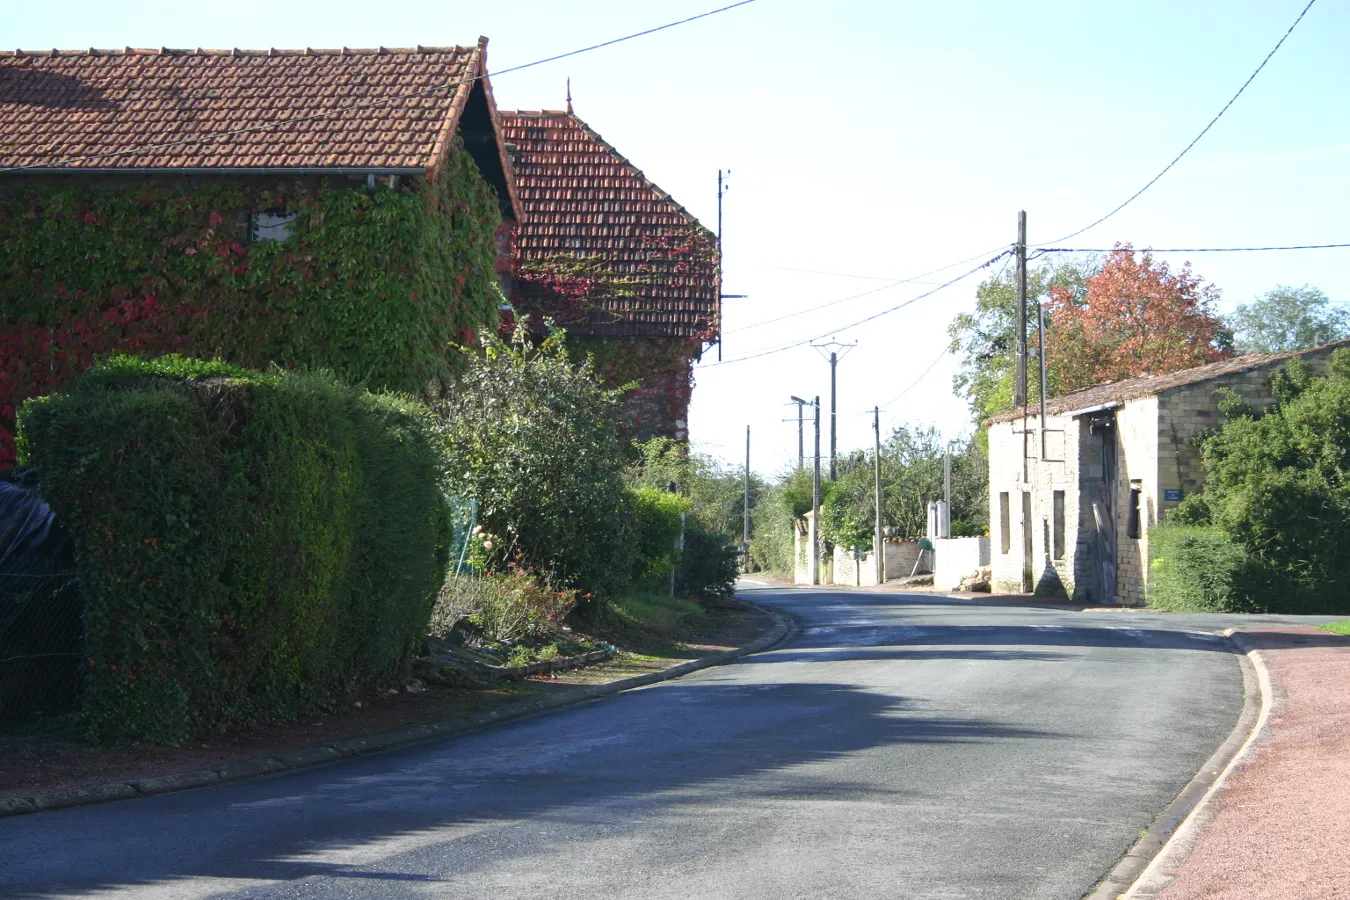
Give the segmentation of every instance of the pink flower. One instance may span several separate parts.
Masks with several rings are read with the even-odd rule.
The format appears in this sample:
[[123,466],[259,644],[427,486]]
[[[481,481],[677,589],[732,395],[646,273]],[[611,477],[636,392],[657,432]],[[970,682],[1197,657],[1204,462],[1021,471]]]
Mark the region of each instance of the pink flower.
[[483,542],[483,548],[490,551],[493,547],[493,542],[489,540]]

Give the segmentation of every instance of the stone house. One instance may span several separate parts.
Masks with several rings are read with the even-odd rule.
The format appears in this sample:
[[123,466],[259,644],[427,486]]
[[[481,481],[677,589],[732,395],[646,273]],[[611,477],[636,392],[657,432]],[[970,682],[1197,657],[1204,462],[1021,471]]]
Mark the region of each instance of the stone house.
[[475,330],[497,321],[498,224],[518,222],[520,205],[487,72],[486,38],[473,46],[321,50],[97,50],[0,53],[0,468],[13,463],[13,409],[26,398],[57,389],[99,353],[175,351],[224,358],[246,365],[321,365],[358,382],[416,392],[436,388],[450,363],[449,344],[473,342]]
[[1347,341],[1295,353],[1252,354],[1163,375],[1147,375],[1075,391],[1050,400],[1042,423],[1038,403],[989,419],[990,521],[993,591],[1063,594],[1081,602],[1144,606],[1148,574],[1148,527],[1204,484],[1196,436],[1221,422],[1218,400],[1220,389],[1232,390],[1259,411],[1273,404],[1270,376],[1293,356],[1301,356],[1315,372],[1324,369],[1333,350],[1350,345]]
[[601,378],[615,387],[635,380],[639,386],[625,397],[628,434],[642,440],[657,436],[686,441],[688,407],[693,384],[692,367],[706,345],[717,340],[720,285],[715,235],[574,113],[569,99],[566,111],[503,111],[502,122],[522,208],[522,221],[511,238],[517,266],[506,280],[512,304],[521,315],[548,316],[567,330],[569,344],[579,352],[594,352]]

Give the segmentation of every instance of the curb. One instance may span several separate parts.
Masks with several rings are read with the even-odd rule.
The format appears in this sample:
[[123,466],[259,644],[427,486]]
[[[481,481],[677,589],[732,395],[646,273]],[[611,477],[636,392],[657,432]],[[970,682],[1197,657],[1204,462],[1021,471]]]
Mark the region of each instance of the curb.
[[743,657],[768,650],[789,638],[796,630],[795,622],[776,612],[741,599],[741,601],[775,620],[771,631],[743,647],[690,660],[662,670],[599,685],[584,686],[546,698],[518,701],[491,709],[371,734],[359,735],[266,756],[236,760],[206,769],[20,797],[0,798],[0,819],[48,811],[194,789],[302,769],[351,757],[411,746],[460,735],[492,725],[577,705],[626,690],[677,678],[701,669],[727,664]]
[[1209,800],[1221,790],[1229,774],[1246,755],[1264,730],[1269,715],[1273,693],[1268,672],[1256,648],[1244,634],[1228,629],[1222,633],[1240,664],[1243,677],[1244,705],[1237,722],[1226,739],[1204,764],[1200,770],[1092,891],[1084,896],[1084,900],[1150,900],[1157,897],[1173,879],[1167,870],[1180,863],[1202,823],[1202,813]]

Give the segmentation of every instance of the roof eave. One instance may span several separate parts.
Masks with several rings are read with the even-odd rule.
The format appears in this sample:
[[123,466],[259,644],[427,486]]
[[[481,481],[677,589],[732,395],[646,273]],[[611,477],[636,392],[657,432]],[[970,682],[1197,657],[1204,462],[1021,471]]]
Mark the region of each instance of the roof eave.
[[522,223],[528,218],[520,199],[514,171],[514,167],[505,147],[504,130],[491,85],[487,67],[487,37],[480,37],[479,46],[479,60],[481,68],[481,79],[492,125],[496,139],[497,148],[507,189],[509,203],[514,219],[517,223]]

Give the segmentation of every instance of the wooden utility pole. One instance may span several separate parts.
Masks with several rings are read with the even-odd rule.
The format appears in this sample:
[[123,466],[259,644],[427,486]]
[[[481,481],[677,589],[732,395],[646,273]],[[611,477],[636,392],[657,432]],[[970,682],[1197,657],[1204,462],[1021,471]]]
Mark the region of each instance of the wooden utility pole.
[[874,558],[876,582],[879,586],[885,583],[885,553],[882,529],[882,505],[879,424],[879,407],[874,406],[874,484],[875,506],[874,541]]
[[1028,333],[1027,312],[1027,266],[1026,217],[1025,211],[1018,211],[1018,236],[1015,248],[1016,258],[1016,273],[1018,346],[1015,393],[1014,402],[1015,406],[1025,407],[1028,401],[1027,382]]
[[750,425],[746,427],[746,450],[744,480],[744,505],[742,553],[743,559],[743,566],[748,567],[749,557],[748,551],[751,532],[750,507],[750,444],[751,434]]
[[830,467],[829,476],[832,481],[837,478],[836,454],[837,450],[837,365],[840,359],[852,349],[857,346],[856,342],[852,344],[844,344],[832,339],[829,343],[811,345],[823,353],[829,348],[828,359],[831,371],[831,410],[830,433]]
[[1044,462],[1048,457],[1047,448],[1047,425],[1046,416],[1047,399],[1046,366],[1045,321],[1044,305],[1038,302],[1038,346],[1040,398],[1041,458]]
[[811,529],[811,550],[812,557],[807,568],[813,573],[812,584],[819,584],[819,539],[820,527],[819,518],[821,506],[820,455],[820,398],[817,394],[814,400],[814,458],[813,491],[813,517]]
[[798,405],[798,413],[797,417],[798,429],[798,471],[804,468],[803,420],[803,408],[809,402],[795,396],[790,397],[790,401]]

